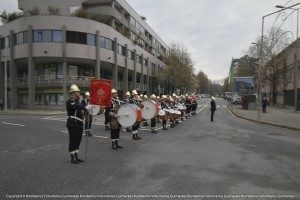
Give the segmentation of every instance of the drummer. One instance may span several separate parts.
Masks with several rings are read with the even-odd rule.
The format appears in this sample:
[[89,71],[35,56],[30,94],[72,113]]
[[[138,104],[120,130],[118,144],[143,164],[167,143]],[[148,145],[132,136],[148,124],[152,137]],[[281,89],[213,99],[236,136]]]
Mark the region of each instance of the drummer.
[[[128,104],[129,104],[130,98],[131,100],[131,95],[129,91],[127,91],[125,95],[125,97],[124,102]],[[125,132],[126,131],[127,132],[131,132],[131,130],[132,132],[131,127],[127,127],[124,131]]]
[[[170,120],[170,126],[171,128],[175,128],[176,124],[175,126],[175,118],[173,114],[172,114],[169,116]],[[173,98],[170,96],[169,97],[168,101],[169,99],[169,108],[173,110],[174,110],[175,107]]]
[[[154,116],[151,120],[151,133],[155,134],[158,133],[156,129],[156,117],[158,116]],[[156,98],[155,94],[153,94],[150,96],[150,100],[151,100],[155,102]],[[145,97],[147,95],[144,95],[144,99]]]
[[[148,100],[148,96],[146,95],[141,95],[143,94],[140,95],[141,99],[142,99],[140,103],[141,103],[145,100]],[[149,126],[149,124],[148,124],[146,119],[141,120],[143,121],[143,126]]]
[[[179,100],[179,104],[184,105],[185,101],[185,96],[183,95],[181,95]],[[185,113],[182,109],[181,114],[181,121],[185,121],[184,115]]]
[[[169,109],[168,105],[167,104],[167,96],[166,95],[162,95],[161,102],[161,108],[164,109]],[[167,125],[167,120],[165,119],[162,120],[163,130],[168,130]]]
[[186,111],[186,119],[188,119],[192,116],[190,115],[191,109],[191,105],[192,105],[191,101],[191,97],[188,96],[188,94],[186,94],[186,100],[185,104],[187,108]]
[[[134,125],[132,127],[133,140],[137,140],[141,139],[138,135],[138,130],[140,122],[136,121]],[[139,97],[139,96],[136,90],[133,90],[132,93],[132,97],[129,102],[130,104],[134,104],[138,106],[140,105],[138,104],[140,104],[138,99]]]
[[192,98],[192,102],[191,100],[192,104],[191,109],[191,113],[192,115],[196,115],[196,110],[198,105],[196,99],[195,100],[195,96],[193,93]]
[[118,123],[117,118],[118,117],[117,112],[119,110],[120,106],[120,102],[118,99],[118,92],[114,89],[112,89],[111,94],[112,92],[111,105],[109,114],[110,128],[110,132],[112,143],[112,148],[113,150],[117,150],[124,147],[119,146],[118,144],[119,138],[119,134],[121,129],[121,125]]

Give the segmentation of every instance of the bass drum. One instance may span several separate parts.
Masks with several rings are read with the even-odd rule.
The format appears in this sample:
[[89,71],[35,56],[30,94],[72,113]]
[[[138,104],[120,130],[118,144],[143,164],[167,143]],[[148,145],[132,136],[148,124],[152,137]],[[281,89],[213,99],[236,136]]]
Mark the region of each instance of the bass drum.
[[139,107],[133,104],[125,104],[127,105],[122,105],[119,109],[117,113],[118,116],[117,119],[120,125],[124,126],[125,127],[129,127],[133,125],[137,121],[142,121],[142,115],[141,111]]
[[153,101],[149,100],[146,100],[142,102],[143,108],[141,109],[142,115],[143,118],[147,120],[149,120],[155,117],[156,115],[159,111],[159,107],[157,103]]

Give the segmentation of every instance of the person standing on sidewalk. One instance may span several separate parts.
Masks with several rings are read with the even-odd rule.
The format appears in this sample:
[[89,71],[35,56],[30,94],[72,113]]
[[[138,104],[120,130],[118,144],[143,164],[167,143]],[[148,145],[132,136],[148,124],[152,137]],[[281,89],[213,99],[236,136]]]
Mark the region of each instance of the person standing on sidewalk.
[[82,110],[85,110],[85,106],[83,106],[79,100],[80,96],[80,91],[77,85],[73,84],[70,88],[70,98],[67,100],[66,105],[68,117],[66,127],[68,128],[69,136],[69,152],[71,156],[71,163],[74,164],[79,164],[79,162],[84,162],[83,160],[78,157],[79,147],[82,139],[83,127],[83,114]]
[[267,101],[266,97],[263,97],[262,102],[263,113],[266,113],[266,109],[268,101]]
[[213,122],[214,121],[213,117],[214,119],[214,113],[216,110],[215,98],[213,97],[211,97],[211,103],[210,101],[211,107],[210,109],[211,113],[211,121]]

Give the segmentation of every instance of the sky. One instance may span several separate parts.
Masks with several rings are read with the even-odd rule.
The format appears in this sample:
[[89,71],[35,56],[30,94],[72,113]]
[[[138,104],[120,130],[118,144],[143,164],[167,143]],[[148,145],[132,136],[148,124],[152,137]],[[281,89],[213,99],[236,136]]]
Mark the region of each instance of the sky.
[[[284,5],[289,6],[300,2],[296,0],[126,0],[133,9],[139,14],[146,17],[146,22],[160,37],[166,44],[170,45],[174,43],[182,45],[187,49],[190,54],[194,64],[195,74],[202,71],[207,75],[210,80],[222,80],[228,76],[232,58],[239,58],[246,54],[253,41],[254,43],[261,34],[262,28],[262,17],[270,13],[277,11],[276,5]],[[17,11],[17,0],[1,0],[0,11],[5,10],[9,12]],[[271,27],[275,19],[271,16],[266,18],[264,28],[266,30]],[[285,23],[287,29],[296,27],[296,21],[295,19]]]

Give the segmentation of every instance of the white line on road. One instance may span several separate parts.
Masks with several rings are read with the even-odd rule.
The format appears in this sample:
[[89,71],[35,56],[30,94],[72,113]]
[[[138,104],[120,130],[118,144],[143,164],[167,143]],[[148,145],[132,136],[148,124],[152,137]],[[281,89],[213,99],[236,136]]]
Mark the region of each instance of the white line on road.
[[56,117],[57,116],[48,116],[50,117],[41,118],[44,119],[48,119]]
[[26,126],[21,124],[16,124],[12,123],[0,122],[3,124],[17,126]]
[[[103,138],[108,139],[110,137],[100,136],[94,135],[91,137]],[[60,131],[63,133],[68,133],[68,131]],[[82,135],[85,136],[85,134]]]

